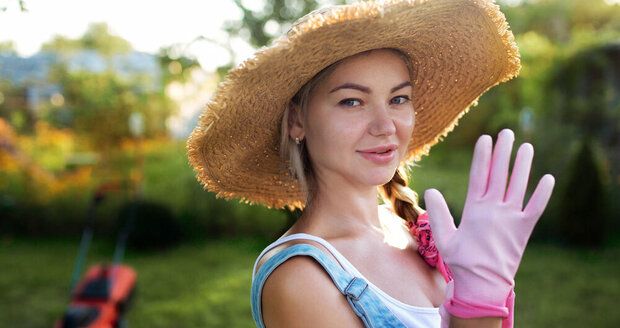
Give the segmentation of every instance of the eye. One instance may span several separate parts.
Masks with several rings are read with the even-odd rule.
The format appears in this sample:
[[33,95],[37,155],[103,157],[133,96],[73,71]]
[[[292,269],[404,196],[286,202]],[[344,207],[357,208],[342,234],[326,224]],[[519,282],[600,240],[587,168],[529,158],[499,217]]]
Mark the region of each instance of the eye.
[[347,106],[348,107],[352,107],[357,105],[361,105],[361,101],[359,99],[351,98],[346,98],[348,99],[344,99],[339,102],[339,105]]
[[393,101],[396,100],[396,104],[398,105],[403,104],[411,100],[410,99],[408,96],[402,95],[400,96],[398,96],[392,99]]

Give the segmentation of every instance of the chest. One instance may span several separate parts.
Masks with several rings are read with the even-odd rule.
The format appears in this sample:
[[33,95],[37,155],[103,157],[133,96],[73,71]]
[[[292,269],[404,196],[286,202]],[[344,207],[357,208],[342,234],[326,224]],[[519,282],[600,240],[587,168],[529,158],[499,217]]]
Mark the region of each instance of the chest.
[[374,285],[393,298],[405,304],[422,307],[437,307],[444,301],[446,284],[444,279],[436,268],[429,266],[417,252],[417,245],[413,240],[406,248],[402,249],[382,244],[369,245],[343,244],[334,243],[335,247],[347,258],[356,269]]

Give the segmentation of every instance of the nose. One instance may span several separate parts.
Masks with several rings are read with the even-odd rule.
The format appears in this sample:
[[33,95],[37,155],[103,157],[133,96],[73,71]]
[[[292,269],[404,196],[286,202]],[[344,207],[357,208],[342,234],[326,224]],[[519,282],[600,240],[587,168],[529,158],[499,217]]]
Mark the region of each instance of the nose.
[[392,117],[390,117],[388,111],[389,109],[384,106],[377,106],[373,112],[373,117],[369,127],[369,132],[374,136],[393,135],[396,131],[396,127]]

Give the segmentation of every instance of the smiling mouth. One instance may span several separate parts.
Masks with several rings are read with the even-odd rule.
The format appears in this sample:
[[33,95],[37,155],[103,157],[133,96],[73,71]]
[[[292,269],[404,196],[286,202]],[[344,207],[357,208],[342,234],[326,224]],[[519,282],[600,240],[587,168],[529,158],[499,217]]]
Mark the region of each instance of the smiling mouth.
[[394,144],[386,144],[388,145],[384,145],[363,150],[359,151],[359,152],[369,154],[385,154],[395,150],[398,149],[398,145]]
[[369,161],[379,165],[386,165],[392,162],[396,157],[396,149],[389,149],[384,151],[366,152],[359,152],[362,157]]

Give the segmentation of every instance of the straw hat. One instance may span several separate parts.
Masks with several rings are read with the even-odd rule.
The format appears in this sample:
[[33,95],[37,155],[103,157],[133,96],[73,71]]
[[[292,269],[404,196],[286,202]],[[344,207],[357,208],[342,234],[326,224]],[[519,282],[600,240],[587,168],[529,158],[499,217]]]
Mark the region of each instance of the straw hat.
[[312,12],[298,20],[285,35],[275,40],[271,46],[259,49],[254,55],[230,71],[206,106],[187,143],[188,156],[198,179],[205,188],[226,199],[236,198],[248,203],[257,203],[276,208],[304,208],[306,199],[297,182],[289,172],[287,160],[279,156],[280,126],[286,104],[302,86],[323,68],[341,59],[374,48],[397,48],[410,56],[414,67],[412,103],[417,112],[416,123],[405,161],[417,161],[456,126],[458,121],[487,89],[517,76],[520,69],[519,51],[504,16],[497,5],[487,0],[410,0],[406,1],[362,2],[357,4],[334,6]]

